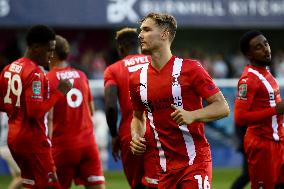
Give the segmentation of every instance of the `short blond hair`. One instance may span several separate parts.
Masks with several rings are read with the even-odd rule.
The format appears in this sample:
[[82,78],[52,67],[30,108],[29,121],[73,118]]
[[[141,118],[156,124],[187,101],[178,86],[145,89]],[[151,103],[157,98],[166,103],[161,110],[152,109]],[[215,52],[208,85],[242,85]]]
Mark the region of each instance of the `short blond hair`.
[[145,20],[149,18],[153,20],[154,20],[157,25],[166,29],[167,29],[170,34],[170,41],[172,42],[174,39],[176,33],[177,27],[177,22],[173,15],[167,14],[165,14],[152,12],[148,14],[140,20],[140,23],[144,22]]

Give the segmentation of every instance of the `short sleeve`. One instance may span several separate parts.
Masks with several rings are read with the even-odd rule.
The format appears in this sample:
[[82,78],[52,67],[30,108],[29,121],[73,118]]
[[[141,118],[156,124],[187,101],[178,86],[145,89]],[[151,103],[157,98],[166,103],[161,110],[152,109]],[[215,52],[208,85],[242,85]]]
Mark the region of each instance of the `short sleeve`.
[[200,63],[196,61],[196,62],[191,63],[193,64],[191,74],[193,74],[194,75],[193,80],[194,88],[195,88],[197,92],[201,97],[206,99],[220,91],[220,90],[216,85],[212,79],[209,75],[207,71],[204,69]]
[[108,66],[104,72],[104,86],[106,87],[110,85],[117,85],[117,81],[116,81],[114,73],[112,69],[112,66],[109,66],[109,68]]
[[25,91],[25,97],[27,102],[42,102],[45,98],[46,91],[45,93],[45,91],[47,83],[46,84],[47,80],[45,78],[44,74],[38,70],[34,70],[36,71],[30,73],[29,79],[28,77],[28,82]]
[[251,106],[254,99],[254,97],[256,93],[258,84],[255,82],[259,82],[258,81],[253,79],[253,77],[244,77],[240,79],[238,83],[238,90],[236,100],[236,104],[238,104],[238,108],[239,107],[245,110],[249,110]]
[[141,72],[136,72],[130,75],[129,84],[130,99],[132,104],[133,110],[138,111],[142,111],[144,110],[144,106],[141,100],[140,94],[140,90],[139,73]]

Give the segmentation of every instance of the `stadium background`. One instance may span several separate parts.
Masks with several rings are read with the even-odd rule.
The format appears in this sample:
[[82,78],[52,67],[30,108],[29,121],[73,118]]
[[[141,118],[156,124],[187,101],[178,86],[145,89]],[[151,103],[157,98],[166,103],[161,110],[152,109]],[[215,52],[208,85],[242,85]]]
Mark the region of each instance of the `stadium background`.
[[[180,56],[198,59],[208,71],[221,89],[229,103],[232,111],[236,92],[236,82],[246,62],[238,50],[238,40],[242,33],[250,29],[257,29],[263,32],[269,40],[272,50],[273,63],[272,72],[277,77],[282,88],[281,93],[284,97],[284,54],[284,0],[106,0],[102,1],[94,0],[71,1],[67,0],[27,0],[23,1],[11,0],[0,0],[0,70],[5,65],[21,56],[25,48],[24,35],[27,28],[34,24],[47,24],[54,28],[57,33],[67,38],[71,45],[71,54],[68,60],[72,65],[84,71],[90,80],[90,84],[93,91],[96,107],[103,110],[104,106],[102,74],[105,67],[119,59],[115,49],[114,36],[116,30],[126,26],[131,27],[138,27],[138,19],[149,12],[154,11],[171,13],[177,18],[178,26],[177,34],[173,44],[173,52]],[[239,168],[241,163],[241,156],[236,150],[237,140],[234,134],[233,110],[228,118],[207,124],[206,133],[212,147],[213,163],[214,167],[228,167]],[[121,170],[121,164],[115,164],[110,156],[107,167],[111,170]],[[9,172],[5,163],[0,158],[0,174],[4,175]]]

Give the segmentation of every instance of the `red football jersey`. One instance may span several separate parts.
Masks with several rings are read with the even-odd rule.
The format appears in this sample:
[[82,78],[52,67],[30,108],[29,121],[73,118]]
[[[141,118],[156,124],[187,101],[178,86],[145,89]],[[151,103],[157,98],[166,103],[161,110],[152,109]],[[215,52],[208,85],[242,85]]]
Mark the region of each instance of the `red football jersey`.
[[183,59],[173,56],[168,63],[158,72],[152,65],[146,66],[131,76],[130,81],[130,89],[131,99],[134,110],[140,111],[146,109],[147,115],[147,120],[150,124],[155,136],[157,148],[159,152],[160,165],[163,171],[175,169],[193,164],[198,162],[211,161],[211,155],[210,148],[204,133],[204,123],[196,122],[189,125],[178,126],[174,120],[172,120],[170,114],[174,111],[171,107],[171,104],[175,104],[178,107],[191,111],[202,108],[202,98],[206,99],[220,91],[211,79],[211,78],[199,62],[193,60]]
[[89,105],[93,98],[91,93],[86,75],[82,72],[73,68],[69,67],[63,68],[55,68],[50,71],[47,76],[50,81],[51,91],[58,85],[60,79],[69,79],[72,84],[73,82],[73,87],[67,94],[65,98],[63,98],[54,105],[53,118],[53,128],[52,143],[53,147],[58,148],[81,147],[91,145],[94,141],[93,126],[90,109]]
[[132,119],[133,111],[132,106],[130,101],[129,86],[129,75],[134,72],[141,68],[143,66],[147,64],[149,64],[150,58],[150,57],[143,55],[140,54],[136,55],[129,55],[113,64],[108,67],[107,68],[104,73],[104,86],[106,87],[110,85],[116,85],[119,91],[118,95],[121,113],[121,119],[119,129],[120,135],[121,137],[126,136],[122,133],[129,135],[130,131],[130,124]]
[[263,67],[258,67],[247,65],[238,83],[238,91],[237,98],[235,104],[235,121],[240,124],[248,126],[247,132],[252,133],[255,135],[278,141],[280,140],[284,140],[283,115],[276,115],[275,107],[277,103],[281,102],[281,100],[278,83],[275,79],[267,69]]
[[51,99],[49,95],[49,84],[45,74],[39,66],[27,58],[21,58],[6,66],[0,76],[1,93],[0,95],[4,111],[7,112],[9,118],[8,145],[16,152],[29,152],[27,153],[45,152],[47,148],[50,148],[50,142],[47,137],[47,127],[44,122],[44,115],[62,95],[60,92],[56,91]]

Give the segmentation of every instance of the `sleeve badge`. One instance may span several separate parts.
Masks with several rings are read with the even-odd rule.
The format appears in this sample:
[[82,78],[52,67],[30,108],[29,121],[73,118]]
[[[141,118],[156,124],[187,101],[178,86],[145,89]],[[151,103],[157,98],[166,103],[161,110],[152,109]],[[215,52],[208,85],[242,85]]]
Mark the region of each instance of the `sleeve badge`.
[[247,93],[247,84],[243,84],[239,85],[239,91],[238,96],[242,99],[246,99]]

